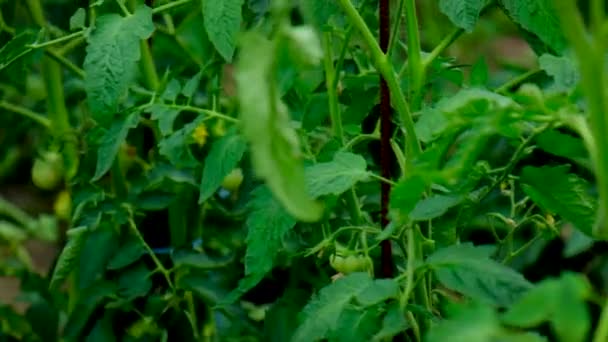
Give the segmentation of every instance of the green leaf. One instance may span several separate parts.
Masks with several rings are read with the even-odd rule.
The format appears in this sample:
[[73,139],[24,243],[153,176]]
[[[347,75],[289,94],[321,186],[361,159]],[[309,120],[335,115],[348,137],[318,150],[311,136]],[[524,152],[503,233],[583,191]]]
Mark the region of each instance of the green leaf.
[[115,342],[116,340],[112,319],[112,314],[106,313],[101,320],[98,320],[88,336],[86,338],[85,342]]
[[565,165],[561,166],[544,166],[539,168],[530,166],[524,167],[520,179],[524,192],[537,204],[543,209],[560,216],[565,220],[571,222],[578,229],[587,235],[592,236],[592,229],[595,219],[595,215],[597,206],[597,202],[588,192],[589,186],[585,180],[574,174],[568,174],[569,166]]
[[67,231],[68,240],[66,245],[61,252],[59,256],[51,278],[49,288],[53,290],[57,288],[61,283],[69,274],[74,268],[79,260],[80,254],[86,238],[87,227],[76,227]]
[[523,276],[514,270],[489,258],[488,254],[489,248],[474,247],[470,242],[465,244],[455,245],[440,249],[427,258],[426,262],[434,271],[439,281],[447,287],[474,299],[501,306],[508,306],[533,286]]
[[314,296],[302,311],[303,320],[292,338],[292,342],[306,342],[318,340],[326,338],[328,333],[337,328],[339,319],[341,314],[355,296],[365,290],[373,281],[367,273],[352,273],[345,277],[341,278],[321,289],[318,295]]
[[165,105],[159,104],[155,104],[150,107],[151,119],[158,121],[158,126],[162,135],[167,136],[173,132],[173,128],[174,122],[180,113],[180,110],[171,108]]
[[399,182],[393,189],[390,194],[390,214],[393,220],[400,222],[405,222],[408,218],[410,214],[422,197],[427,185],[424,179],[419,176],[411,176]]
[[489,77],[489,73],[488,66],[484,57],[480,57],[473,65],[471,69],[470,78],[470,85],[473,86],[486,87],[488,82]]
[[433,195],[419,202],[411,212],[409,218],[415,221],[421,221],[434,219],[446,213],[451,208],[462,202],[462,198],[458,196],[440,195]]
[[286,341],[291,341],[291,338],[298,325],[297,319],[294,319],[302,309],[306,303],[309,293],[301,288],[293,287],[288,287],[280,298],[274,302],[266,314],[264,322],[264,336],[262,340],[275,342]]
[[316,221],[322,216],[323,210],[320,204],[314,201],[307,192],[298,137],[290,122],[290,118],[287,108],[277,96],[276,82],[272,81],[275,45],[257,32],[249,32],[243,40],[242,57],[238,62],[235,75],[241,111],[240,117],[242,125],[243,134],[250,144],[252,164],[257,175],[264,180],[277,199],[292,216],[303,221]]
[[110,169],[122,145],[127,137],[129,130],[136,127],[140,121],[139,112],[134,112],[125,118],[117,119],[103,137],[97,153],[97,163],[95,173],[91,181],[97,181]]
[[99,282],[79,293],[79,295],[76,299],[74,310],[70,314],[67,321],[64,326],[63,338],[70,341],[79,340],[81,332],[82,332],[94,311],[103,302],[105,298],[115,295],[116,291],[116,287],[114,283],[104,280]]
[[357,182],[366,180],[369,176],[365,159],[359,155],[354,154],[347,152],[337,152],[332,161],[324,163],[320,163],[310,166],[305,169],[305,175],[308,186],[309,194],[315,198],[321,196],[330,194],[339,195],[354,186]]
[[154,30],[152,18],[152,10],[145,6],[139,6],[132,15],[125,17],[115,14],[108,14],[98,17],[95,22],[95,28],[89,36],[84,63],[85,79],[85,88],[90,109],[95,119],[105,122],[115,113],[122,98],[133,81],[137,66],[137,62],[140,58],[140,40],[149,38]]
[[358,303],[366,307],[374,305],[385,301],[392,298],[397,298],[399,294],[399,287],[397,282],[393,279],[375,279],[373,283],[361,292],[356,295],[355,297]]
[[439,0],[439,10],[443,13],[451,20],[453,24],[471,33],[479,18],[481,12],[492,0],[461,0],[457,1],[449,0]]
[[24,31],[13,38],[0,49],[0,71],[7,67],[20,58],[26,55],[33,50],[29,45],[35,42],[36,36],[32,31]]
[[547,74],[553,78],[554,82],[550,89],[555,91],[562,92],[570,91],[577,86],[580,79],[580,75],[573,60],[567,57],[559,57],[548,54],[544,54],[539,57],[539,65]]
[[118,295],[128,300],[132,300],[138,297],[144,296],[149,292],[152,287],[152,282],[150,278],[151,273],[147,268],[144,263],[139,263],[138,265],[123,272],[118,279]]
[[194,95],[198,88],[200,84],[203,75],[203,71],[202,70],[198,72],[198,73],[185,83],[184,87],[183,87],[181,92],[185,97],[190,98]]
[[70,17],[69,26],[71,31],[72,31],[85,28],[86,13],[85,9],[81,8],[78,8],[74,14]]
[[203,253],[186,251],[182,250],[179,250],[172,253],[171,257],[175,267],[182,267],[182,266],[205,270],[218,269],[223,267],[227,267],[234,260],[234,256],[230,255],[223,257],[212,257],[208,255]]
[[240,281],[238,288],[229,295],[225,302],[232,302],[257,284],[273,267],[275,257],[282,247],[283,237],[295,226],[296,222],[275,199],[267,187],[262,186],[255,189],[251,194],[252,198],[250,205],[251,212],[248,216],[246,224],[248,231],[246,240],[247,248],[245,258],[245,278]]
[[172,102],[174,102],[181,91],[181,85],[178,79],[172,78],[166,86],[161,96],[161,99],[171,103]]
[[501,329],[496,314],[492,308],[486,305],[474,302],[469,304],[465,307],[459,307],[452,309],[449,319],[441,321],[437,326],[430,330],[426,341],[431,342],[474,342],[503,341],[497,337]]
[[537,146],[545,151],[557,156],[564,157],[591,168],[589,158],[589,154],[582,140],[571,135],[562,133],[556,130],[549,130],[542,133],[537,137],[536,142]]
[[306,21],[307,22],[315,26],[316,29],[320,31],[324,31],[326,26],[330,24],[330,19],[334,16],[341,13],[341,9],[335,0],[300,0],[299,2],[301,11]]
[[542,40],[547,46],[551,47],[554,51],[559,53],[563,51],[567,45],[566,41],[562,33],[561,27],[553,4],[553,0],[500,0],[510,18],[520,25],[526,30],[532,33]]
[[200,185],[200,189],[199,204],[204,202],[215,193],[222,183],[223,179],[238,165],[247,147],[246,142],[243,137],[235,132],[226,135],[212,144],[211,149],[204,162],[204,168]]
[[506,312],[502,315],[502,321],[508,325],[521,328],[530,328],[535,327],[545,322],[549,321],[560,341],[570,341],[574,342],[587,340],[591,324],[591,318],[587,306],[586,301],[592,294],[591,288],[585,278],[577,274],[571,273],[565,273],[558,279],[549,279],[543,281],[525,295]]
[[181,168],[192,168],[197,166],[198,162],[194,157],[190,149],[190,143],[192,140],[191,136],[196,127],[204,121],[205,117],[201,116],[194,121],[186,125],[182,128],[174,132],[160,141],[158,145],[160,154],[165,157],[174,166]]
[[332,330],[330,336],[330,341],[347,342],[368,342],[374,335],[378,331],[378,327],[381,323],[381,311],[376,307],[366,308],[364,309],[349,305],[345,309],[340,315],[335,329]]
[[449,127],[449,121],[447,117],[439,110],[432,108],[429,108],[422,110],[421,115],[415,124],[415,130],[417,135],[422,142],[428,143],[440,137],[443,132]]
[[231,62],[234,52],[236,43],[237,35],[240,31],[242,18],[241,12],[241,8],[243,4],[243,0],[224,0],[220,1],[212,0],[203,0],[203,4],[202,8],[205,28],[209,38],[219,53],[227,62]]
[[76,274],[78,288],[82,289],[87,288],[103,277],[107,265],[109,261],[115,253],[118,248],[116,242],[119,237],[114,224],[103,220],[100,225],[94,229],[91,229],[87,235],[83,245],[79,260],[79,265]]
[[374,336],[372,340],[375,341],[383,341],[391,338],[395,336],[401,332],[406,330],[409,326],[409,324],[406,320],[403,313],[399,307],[398,303],[392,303],[388,308],[386,314],[383,319],[381,329]]
[[116,252],[110,260],[107,266],[107,269],[112,270],[117,270],[123,268],[132,264],[136,261],[142,256],[146,254],[146,251],[143,245],[139,239],[133,236],[131,236]]

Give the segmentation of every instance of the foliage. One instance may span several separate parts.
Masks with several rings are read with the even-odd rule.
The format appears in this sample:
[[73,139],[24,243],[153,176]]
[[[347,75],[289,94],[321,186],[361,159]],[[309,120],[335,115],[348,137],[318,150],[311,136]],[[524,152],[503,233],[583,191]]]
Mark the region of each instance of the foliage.
[[[371,1],[359,0],[162,0],[50,1],[0,1],[0,256],[0,283],[19,280],[17,299],[6,303],[0,293],[0,341],[390,341],[606,341],[608,337],[606,238],[608,234],[608,129],[605,66],[605,18],[600,1],[504,0]],[[32,246],[43,243],[59,250],[40,259]],[[499,48],[521,52],[513,60],[497,58]],[[392,34],[380,47],[378,35]]]

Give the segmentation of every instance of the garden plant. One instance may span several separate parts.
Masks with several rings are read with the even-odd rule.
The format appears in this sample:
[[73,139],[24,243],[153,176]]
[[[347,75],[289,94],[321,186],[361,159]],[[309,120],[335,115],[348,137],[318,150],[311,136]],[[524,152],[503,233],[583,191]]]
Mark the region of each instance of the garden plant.
[[[608,20],[603,0],[0,0],[0,341],[426,341],[431,342],[608,341],[608,76],[607,72]],[[44,243],[58,249],[40,256],[34,243]],[[5,282],[17,280],[18,287],[10,297]]]

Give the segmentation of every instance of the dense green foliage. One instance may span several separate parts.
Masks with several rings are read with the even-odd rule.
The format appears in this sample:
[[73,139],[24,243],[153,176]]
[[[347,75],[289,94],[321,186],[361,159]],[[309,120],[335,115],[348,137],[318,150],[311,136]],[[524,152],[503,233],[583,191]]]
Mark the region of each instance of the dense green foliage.
[[[193,0],[0,1],[0,283],[19,279],[18,299],[8,301],[0,294],[0,341],[480,341],[608,341],[607,269],[608,207],[608,87],[605,66],[607,21],[603,1],[545,0],[390,0],[390,42],[386,54],[380,49],[378,2],[361,0]],[[395,129],[382,143],[378,109],[381,78],[389,89]],[[57,256],[36,257],[32,242],[58,247]],[[391,186],[390,198],[384,202],[380,185]],[[37,264],[44,258],[54,261],[41,270]],[[385,205],[388,209],[388,225],[382,226]],[[501,48],[518,56],[499,56]]]

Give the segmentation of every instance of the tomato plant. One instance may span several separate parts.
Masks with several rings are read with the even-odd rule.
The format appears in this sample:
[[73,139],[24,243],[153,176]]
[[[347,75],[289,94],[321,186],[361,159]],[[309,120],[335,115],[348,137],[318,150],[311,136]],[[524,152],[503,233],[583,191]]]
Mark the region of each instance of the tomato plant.
[[192,0],[0,1],[0,282],[0,288],[14,288],[0,295],[0,340],[15,341],[552,341],[608,341],[607,245],[608,177],[608,104],[606,68],[606,3],[601,0]]

